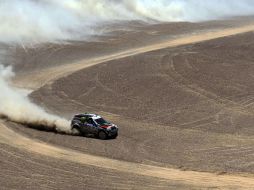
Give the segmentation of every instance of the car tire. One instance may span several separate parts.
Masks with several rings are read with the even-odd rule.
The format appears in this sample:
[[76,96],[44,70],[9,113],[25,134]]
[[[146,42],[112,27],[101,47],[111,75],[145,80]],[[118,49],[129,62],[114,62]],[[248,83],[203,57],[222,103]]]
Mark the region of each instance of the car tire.
[[79,131],[78,126],[73,126],[72,131],[73,134],[76,135],[81,135],[80,130]]
[[117,133],[110,138],[115,139],[116,139],[118,135],[118,133]]
[[106,140],[108,137],[106,133],[104,131],[100,131],[98,134],[98,138],[102,140]]

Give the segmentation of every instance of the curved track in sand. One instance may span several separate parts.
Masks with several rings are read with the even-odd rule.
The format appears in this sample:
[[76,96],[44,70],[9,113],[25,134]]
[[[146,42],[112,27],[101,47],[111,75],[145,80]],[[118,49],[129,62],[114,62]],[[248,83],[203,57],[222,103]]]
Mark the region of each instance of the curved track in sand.
[[[237,188],[242,189],[250,189],[254,187],[254,177],[247,177],[228,175],[218,175],[210,173],[189,171],[184,171],[141,164],[127,162],[90,155],[71,150],[65,149],[47,144],[39,141],[28,138],[18,134],[1,124],[0,131],[0,143],[7,144],[25,151],[51,157],[56,159],[60,159],[81,164],[104,168],[107,169],[111,169],[119,171],[158,178],[168,180],[175,180],[185,184],[196,185],[200,185],[206,187],[211,187],[215,186],[227,189]],[[184,37],[162,43],[152,45],[135,49],[132,49],[110,55],[104,56],[89,60],[83,61],[77,63],[46,69],[17,77],[14,83],[15,85],[33,89],[36,89],[61,77],[66,76],[74,72],[103,62],[122,58],[139,54],[164,48],[190,44],[204,41],[238,34],[247,32],[254,31],[254,24],[239,28],[227,29],[220,31],[211,32]]]
[[49,68],[38,71],[34,71],[30,73],[26,73],[17,77],[14,81],[15,86],[19,87],[23,87],[31,89],[36,89],[48,83],[75,72],[76,71],[89,67],[105,62],[109,61],[123,58],[136,55],[161,49],[170,47],[174,47],[196,43],[209,40],[235,35],[248,32],[254,31],[254,25],[248,25],[243,27],[238,28],[234,28],[217,31],[204,33],[182,37],[172,40],[167,41],[165,42],[128,50],[116,53],[86,60],[75,63],[59,66]]
[[245,177],[229,175],[218,175],[210,173],[202,172],[188,171],[184,171],[142,164],[128,162],[122,161],[90,155],[71,150],[61,148],[54,146],[41,142],[27,138],[16,133],[10,129],[0,124],[0,142],[5,144],[14,146],[16,148],[45,156],[49,156],[56,159],[62,159],[68,161],[92,166],[101,168],[117,170],[117,171],[136,174],[146,176],[169,180],[179,181],[185,184],[193,185],[197,185],[207,187],[211,187],[218,186],[225,189],[238,188],[248,189],[249,188],[254,187],[254,182],[253,178],[249,177]]

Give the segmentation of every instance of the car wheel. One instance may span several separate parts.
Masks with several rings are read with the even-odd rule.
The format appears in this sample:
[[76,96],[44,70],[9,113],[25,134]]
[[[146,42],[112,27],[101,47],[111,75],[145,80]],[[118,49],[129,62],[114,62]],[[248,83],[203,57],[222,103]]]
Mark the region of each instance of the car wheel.
[[99,139],[103,140],[107,139],[108,136],[107,135],[104,131],[100,131],[98,135]]
[[118,133],[117,133],[110,138],[115,139],[116,139],[118,135]]
[[72,129],[72,133],[75,135],[80,135],[81,134],[80,131],[77,126],[74,126]]

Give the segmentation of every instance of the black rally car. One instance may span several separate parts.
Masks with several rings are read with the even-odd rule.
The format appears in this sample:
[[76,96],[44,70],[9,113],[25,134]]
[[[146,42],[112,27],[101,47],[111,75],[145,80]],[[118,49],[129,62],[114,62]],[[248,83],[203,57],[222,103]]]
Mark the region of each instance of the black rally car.
[[72,131],[75,133],[77,133],[83,135],[94,135],[99,138],[104,140],[110,138],[114,139],[115,138],[118,136],[118,128],[116,125],[109,122],[104,119],[100,116],[95,114],[91,114],[85,113],[87,114],[78,114],[74,116],[71,122]]

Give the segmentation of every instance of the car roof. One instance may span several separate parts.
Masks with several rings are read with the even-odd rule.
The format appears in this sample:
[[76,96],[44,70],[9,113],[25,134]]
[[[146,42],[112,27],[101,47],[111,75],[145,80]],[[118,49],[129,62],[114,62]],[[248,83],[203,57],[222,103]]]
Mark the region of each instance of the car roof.
[[84,114],[77,114],[73,117],[79,117],[79,118],[83,117],[87,117],[95,119],[98,119],[102,117],[96,114],[92,114],[86,113]]

